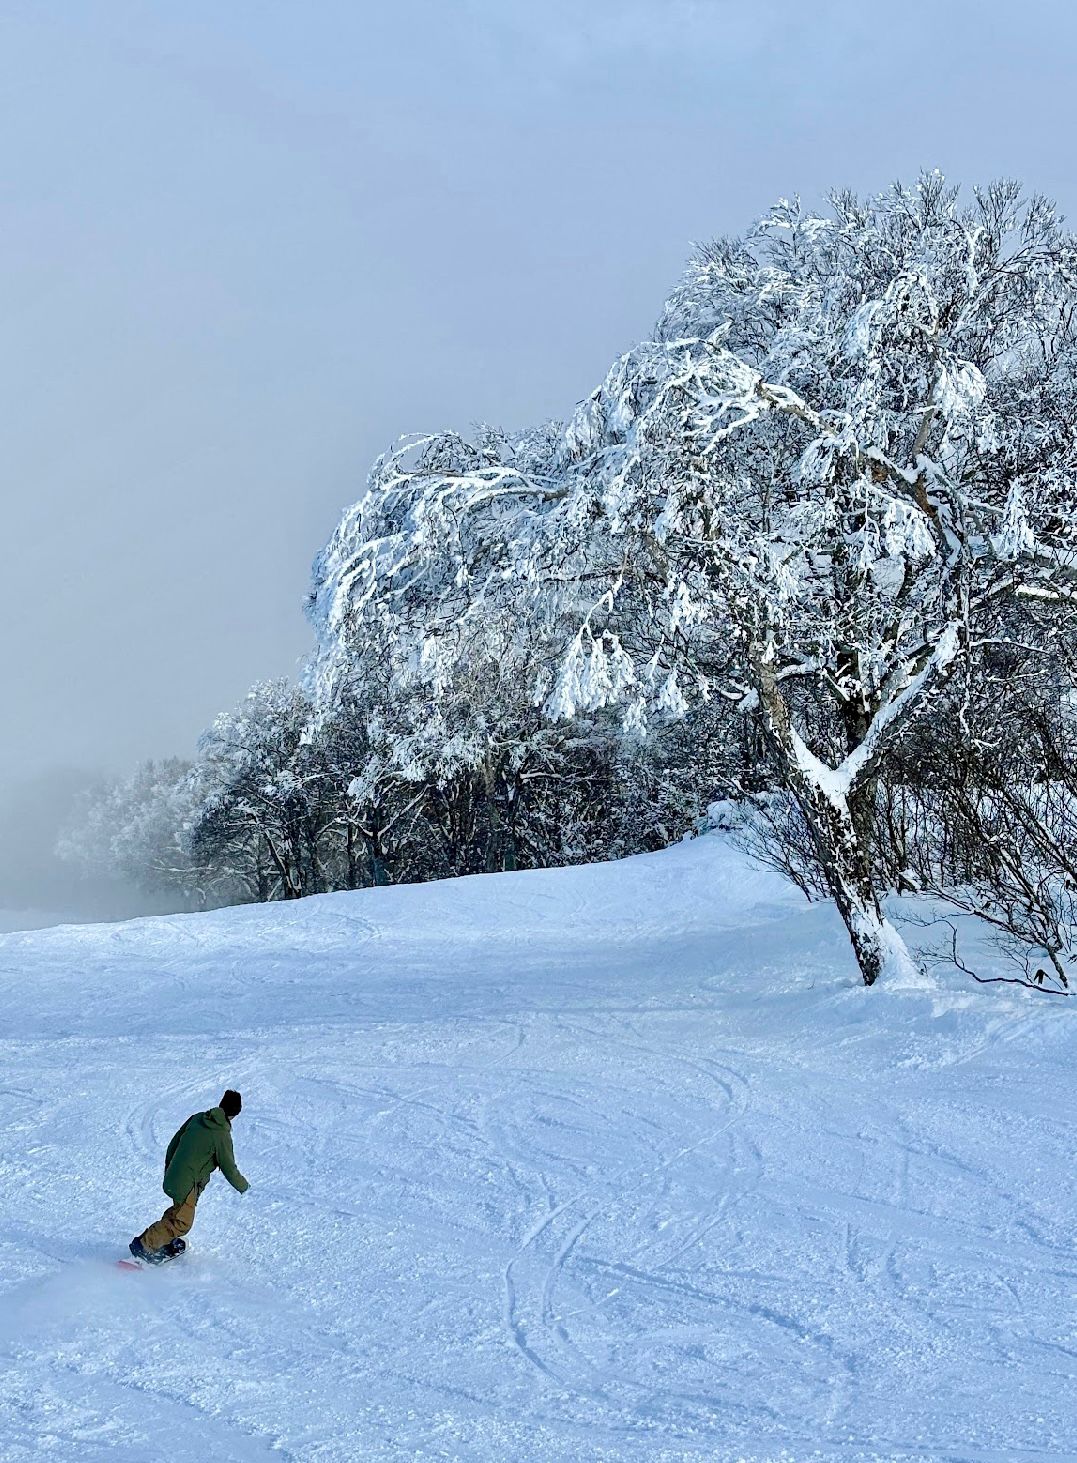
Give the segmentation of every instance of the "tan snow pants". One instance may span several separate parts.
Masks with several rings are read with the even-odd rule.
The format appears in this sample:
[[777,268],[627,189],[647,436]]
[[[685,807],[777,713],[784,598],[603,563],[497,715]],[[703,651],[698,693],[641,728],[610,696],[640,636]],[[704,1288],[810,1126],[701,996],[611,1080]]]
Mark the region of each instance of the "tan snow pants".
[[146,1250],[153,1251],[162,1247],[173,1239],[184,1236],[189,1232],[194,1223],[196,1206],[202,1190],[197,1185],[183,1201],[172,1204],[158,1221],[148,1227],[139,1238]]

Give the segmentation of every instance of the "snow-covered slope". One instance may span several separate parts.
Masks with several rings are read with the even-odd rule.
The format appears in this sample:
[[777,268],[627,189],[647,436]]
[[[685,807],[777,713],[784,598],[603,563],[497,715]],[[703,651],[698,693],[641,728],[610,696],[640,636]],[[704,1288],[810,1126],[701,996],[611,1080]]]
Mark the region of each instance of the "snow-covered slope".
[[[190,916],[9,935],[0,940],[0,1450],[3,1460],[471,1460],[1042,1460],[1077,1458],[1077,1180],[1068,1110],[1074,1071],[1075,1007],[1004,987],[864,991],[833,910],[813,907],[711,837],[650,856],[589,868],[479,878]],[[202,1201],[189,1256],[167,1270],[131,1276],[112,1266],[130,1236],[161,1211],[160,1160],[169,1135],[190,1112],[213,1104],[226,1084],[245,1093],[234,1142],[252,1189],[241,1199],[217,1177]]]

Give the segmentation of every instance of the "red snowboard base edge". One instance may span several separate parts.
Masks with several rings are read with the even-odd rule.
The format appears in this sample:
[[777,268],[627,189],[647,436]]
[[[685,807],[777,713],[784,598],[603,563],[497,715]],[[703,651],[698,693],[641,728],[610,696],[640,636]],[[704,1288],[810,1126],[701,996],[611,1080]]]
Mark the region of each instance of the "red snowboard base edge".
[[134,1260],[118,1259],[115,1263],[118,1268],[135,1271],[140,1271],[143,1267]]

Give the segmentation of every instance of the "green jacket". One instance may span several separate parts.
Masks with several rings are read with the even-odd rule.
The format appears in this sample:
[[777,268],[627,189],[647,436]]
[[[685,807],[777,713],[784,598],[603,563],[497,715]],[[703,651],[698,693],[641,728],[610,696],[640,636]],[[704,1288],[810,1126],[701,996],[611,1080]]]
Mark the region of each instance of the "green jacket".
[[231,1185],[241,1194],[250,1186],[236,1166],[233,1150],[230,1122],[219,1106],[208,1111],[190,1116],[173,1137],[167,1148],[163,1186],[164,1192],[176,1202],[182,1203],[196,1187],[200,1190],[207,1184],[213,1170],[218,1168]]

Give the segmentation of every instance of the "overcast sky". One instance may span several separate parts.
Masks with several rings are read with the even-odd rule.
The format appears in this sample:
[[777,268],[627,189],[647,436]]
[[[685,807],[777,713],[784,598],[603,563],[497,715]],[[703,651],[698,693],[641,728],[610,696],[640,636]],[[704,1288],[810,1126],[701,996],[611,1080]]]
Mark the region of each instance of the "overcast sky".
[[1073,211],[1077,8],[1071,3],[780,0],[316,0],[155,3],[0,0],[0,131],[3,472],[0,529],[0,786],[66,764],[122,770],[145,756],[190,752],[199,731],[255,679],[290,672],[310,642],[301,609],[311,559],[362,484],[370,459],[401,432],[488,420],[515,427],[569,411],[619,353],[649,328],[694,241],[741,228],[780,194],[818,196],[836,183],[870,191],[934,165],[967,182],[1014,173]]

